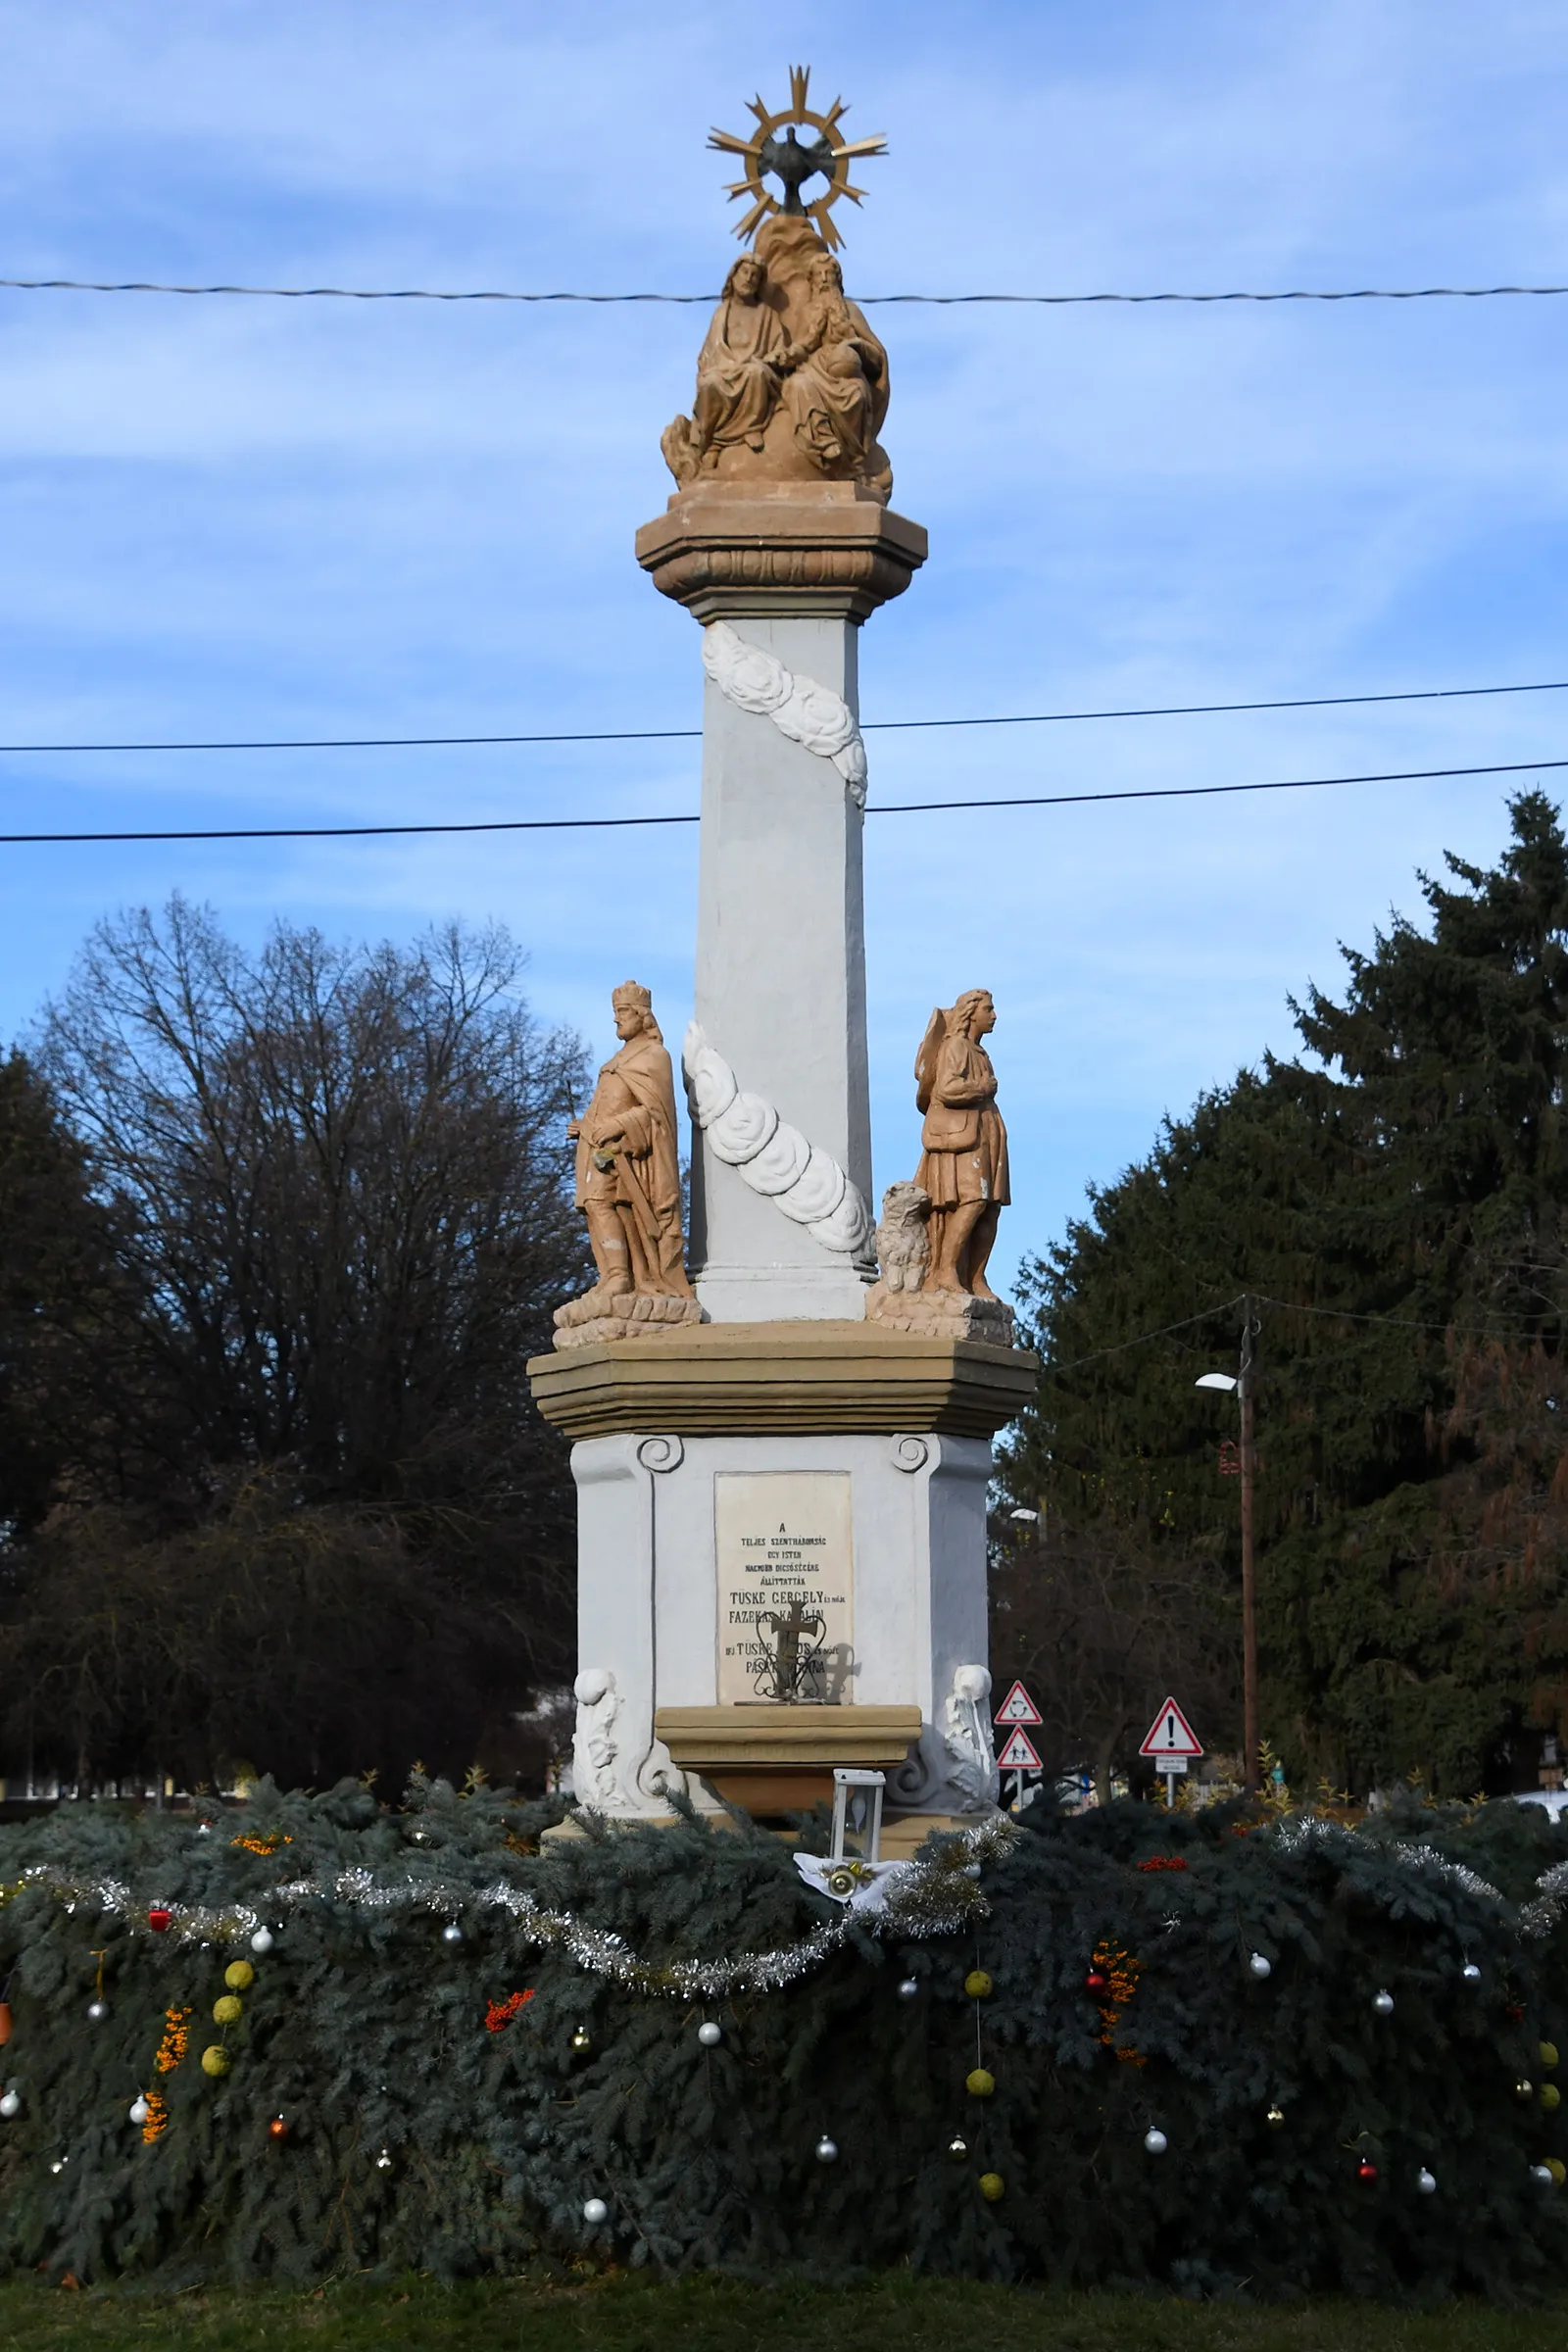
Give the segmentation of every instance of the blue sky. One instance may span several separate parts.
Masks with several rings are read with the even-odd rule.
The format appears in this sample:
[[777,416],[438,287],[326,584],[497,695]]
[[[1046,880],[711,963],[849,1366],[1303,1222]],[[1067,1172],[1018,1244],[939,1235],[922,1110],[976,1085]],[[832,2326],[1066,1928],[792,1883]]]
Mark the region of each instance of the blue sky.
[[[0,275],[698,291],[716,285],[734,248],[710,123],[741,126],[754,89],[780,104],[798,51],[858,131],[889,133],[844,256],[853,293],[1568,282],[1568,18],[1547,0],[1353,0],[1261,10],[1249,0],[838,5],[809,38],[752,10],[338,0],[74,0],[71,8],[0,4]],[[667,497],[658,433],[689,396],[701,311],[208,301],[0,292],[0,735],[5,741],[558,730],[696,724],[698,632],[634,566],[631,534]],[[1566,301],[1282,307],[886,311],[896,505],[930,527],[929,567],[865,632],[861,697],[867,719],[1373,691],[1568,677]],[[930,1004],[989,984],[1016,1191],[1000,1256],[1040,1248],[1197,1093],[1292,1039],[1287,992],[1338,981],[1338,940],[1363,944],[1447,849],[1490,861],[1505,837],[1504,787],[1480,779],[1206,802],[876,819],[868,839],[868,914],[877,1185],[909,1171],[917,1145],[908,1067]],[[672,1037],[689,1003],[696,840],[683,831],[617,836],[0,851],[0,1037],[21,1033],[100,912],[186,891],[250,939],[278,911],[337,933],[407,936],[432,920],[503,917],[531,951],[534,1004],[607,1047],[610,987],[629,972],[650,982]],[[649,811],[695,807],[695,744],[555,749],[0,760],[0,830]],[[1193,783],[1568,756],[1568,697],[872,737],[872,801]]]

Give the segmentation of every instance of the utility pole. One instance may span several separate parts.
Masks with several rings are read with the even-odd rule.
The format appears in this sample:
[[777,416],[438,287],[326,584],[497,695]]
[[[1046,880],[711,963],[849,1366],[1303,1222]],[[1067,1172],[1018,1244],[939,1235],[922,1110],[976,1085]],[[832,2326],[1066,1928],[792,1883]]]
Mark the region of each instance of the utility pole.
[[1245,1298],[1237,1393],[1240,1408],[1241,1521],[1244,1702],[1244,1787],[1254,1791],[1260,1783],[1259,1756],[1258,1684],[1254,1558],[1254,1336],[1260,1327],[1250,1298]]

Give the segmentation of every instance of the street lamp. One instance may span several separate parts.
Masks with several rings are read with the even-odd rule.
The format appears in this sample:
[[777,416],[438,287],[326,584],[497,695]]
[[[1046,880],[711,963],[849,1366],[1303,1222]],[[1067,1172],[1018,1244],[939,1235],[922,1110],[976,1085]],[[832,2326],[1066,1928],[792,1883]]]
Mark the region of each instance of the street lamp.
[[1259,1786],[1258,1688],[1254,1566],[1253,1502],[1254,1491],[1253,1337],[1258,1327],[1250,1298],[1245,1300],[1239,1375],[1208,1371],[1196,1379],[1195,1388],[1236,1393],[1240,1406],[1241,1434],[1240,1448],[1241,1494],[1242,1593],[1244,1649],[1244,1784],[1250,1791]]

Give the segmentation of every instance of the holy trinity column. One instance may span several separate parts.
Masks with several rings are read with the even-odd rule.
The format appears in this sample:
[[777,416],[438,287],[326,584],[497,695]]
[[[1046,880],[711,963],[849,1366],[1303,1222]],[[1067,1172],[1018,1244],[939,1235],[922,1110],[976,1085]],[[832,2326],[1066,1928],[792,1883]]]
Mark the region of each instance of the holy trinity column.
[[996,1011],[984,988],[958,989],[932,1016],[914,1062],[920,1155],[915,1178],[891,1185],[872,1232],[862,874],[866,757],[857,718],[858,631],[926,560],[926,532],[891,509],[889,353],[843,283],[833,207],[859,196],[848,168],[885,143],[843,137],[842,103],[816,114],[797,68],[788,108],[710,142],[742,158],[743,241],[703,342],[691,406],[661,438],[675,488],[665,512],[636,533],[637,562],[700,625],[705,703],[695,1016],[681,1049],[694,1144],[690,1244],[680,1255],[672,1068],[647,991],[630,981],[613,990],[618,1046],[578,1122],[578,1190],[599,1279],[558,1314],[557,1349],[529,1367],[541,1411],[571,1435],[579,1504],[578,1798],[612,1815],[658,1819],[674,1791],[776,1815],[829,1790],[834,1764],[881,1768],[906,1841],[995,1802],[986,1669],[985,1509],[991,1436],[1029,1395],[1033,1359],[1011,1348],[1011,1316],[986,1284],[986,1262],[1007,1190],[1006,1144],[986,1039]]

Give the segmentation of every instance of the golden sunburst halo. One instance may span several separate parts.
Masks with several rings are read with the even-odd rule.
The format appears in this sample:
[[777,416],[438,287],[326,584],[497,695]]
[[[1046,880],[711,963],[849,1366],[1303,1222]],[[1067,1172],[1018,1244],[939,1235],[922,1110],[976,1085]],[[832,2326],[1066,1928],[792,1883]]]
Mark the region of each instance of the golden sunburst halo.
[[[886,154],[888,141],[883,133],[853,141],[843,140],[838,125],[846,108],[841,98],[823,115],[808,105],[809,67],[790,68],[790,105],[771,113],[759,95],[748,103],[759,126],[749,139],[714,127],[708,140],[709,147],[745,158],[745,176],[727,189],[731,201],[750,197],[750,208],[734,232],[743,240],[752,238],[766,219],[779,213],[811,219],[829,250],[843,243],[831,217],[831,208],[843,196],[859,205],[866,191],[851,184],[847,170],[852,159]],[[826,192],[808,204],[801,199],[801,185],[819,174],[828,181]],[[778,178],[785,188],[782,202],[763,185],[764,174]],[[804,141],[795,137],[796,127],[808,128],[815,135]]]

